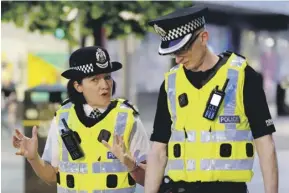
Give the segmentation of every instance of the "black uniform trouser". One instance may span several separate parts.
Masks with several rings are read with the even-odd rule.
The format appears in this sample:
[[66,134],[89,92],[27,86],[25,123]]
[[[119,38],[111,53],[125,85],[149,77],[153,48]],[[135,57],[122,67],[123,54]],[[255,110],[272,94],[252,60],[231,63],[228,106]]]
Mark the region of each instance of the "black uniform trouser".
[[174,182],[167,184],[163,184],[161,185],[159,193],[233,193],[246,193],[248,192],[246,183],[223,182],[196,182],[192,183],[180,182]]

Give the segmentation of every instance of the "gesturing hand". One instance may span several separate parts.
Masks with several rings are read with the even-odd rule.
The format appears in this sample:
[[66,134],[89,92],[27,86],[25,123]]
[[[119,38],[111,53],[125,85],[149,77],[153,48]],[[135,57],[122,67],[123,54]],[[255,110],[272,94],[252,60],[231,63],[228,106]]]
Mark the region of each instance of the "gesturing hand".
[[35,126],[34,125],[32,133],[32,138],[29,138],[24,135],[17,129],[16,130],[16,135],[13,135],[13,140],[12,138],[13,144],[13,146],[18,149],[18,152],[16,152],[16,155],[20,155],[25,157],[29,160],[32,160],[37,158],[38,154],[38,142],[37,131],[37,127]]
[[113,144],[111,147],[106,141],[102,140],[102,144],[120,160],[120,162],[124,163],[124,157],[126,154],[127,148],[126,150],[125,144],[123,140],[123,136],[121,136],[115,135],[113,139]]

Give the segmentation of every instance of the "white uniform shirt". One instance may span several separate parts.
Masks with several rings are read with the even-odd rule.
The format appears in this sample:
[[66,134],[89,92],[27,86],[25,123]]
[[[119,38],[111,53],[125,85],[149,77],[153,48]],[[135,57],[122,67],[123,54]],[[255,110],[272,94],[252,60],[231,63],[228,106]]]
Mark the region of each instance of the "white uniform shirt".
[[[144,127],[139,117],[135,117],[136,127],[136,132],[132,134],[131,141],[130,141],[128,149],[130,150],[131,155],[133,155],[136,160],[137,163],[139,163],[146,160],[146,157],[150,148],[150,145],[148,136]],[[55,117],[54,117],[51,124],[46,142],[44,151],[42,157],[43,160],[49,163],[54,167],[58,167],[59,163],[59,145],[62,141],[59,141],[58,134],[57,135],[58,128]],[[89,116],[93,109],[92,107],[87,104],[84,104],[83,106],[86,116]],[[106,109],[99,109],[99,110],[102,114],[105,110]]]

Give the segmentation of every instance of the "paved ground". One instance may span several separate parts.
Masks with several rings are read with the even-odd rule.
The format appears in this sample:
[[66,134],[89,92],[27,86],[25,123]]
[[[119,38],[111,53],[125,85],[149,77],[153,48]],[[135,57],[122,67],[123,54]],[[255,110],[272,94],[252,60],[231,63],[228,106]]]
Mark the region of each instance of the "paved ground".
[[[14,155],[15,150],[13,149],[10,141],[11,137],[7,131],[2,126],[2,146],[1,150],[2,156],[1,165],[2,189],[1,193],[24,193],[24,160],[21,158]],[[289,193],[289,185],[288,181],[289,177],[289,168],[288,164],[289,156],[289,117],[283,118],[276,118],[275,114],[275,110],[272,106],[270,109],[276,125],[277,131],[274,136],[276,143],[278,155],[278,159],[280,176],[280,186],[279,193]],[[139,100],[139,107],[142,117],[143,122],[146,127],[149,134],[151,133],[152,127],[152,122],[155,111],[156,97],[153,100],[148,97],[144,97]],[[260,193],[264,192],[262,177],[259,166],[258,162],[258,158],[255,159],[254,169],[255,175],[252,182],[249,185],[250,193]],[[137,193],[143,193],[143,188],[138,187]]]

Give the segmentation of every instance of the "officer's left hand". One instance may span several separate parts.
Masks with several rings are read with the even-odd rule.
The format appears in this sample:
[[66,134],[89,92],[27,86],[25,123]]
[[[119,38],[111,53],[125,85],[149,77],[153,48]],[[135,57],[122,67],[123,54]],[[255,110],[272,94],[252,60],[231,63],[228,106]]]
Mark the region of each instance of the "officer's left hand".
[[124,157],[126,153],[127,149],[126,150],[125,144],[123,140],[123,137],[121,136],[115,135],[113,139],[113,146],[111,147],[106,141],[102,140],[102,144],[114,154],[114,156],[116,156],[120,161],[120,162],[124,163]]

